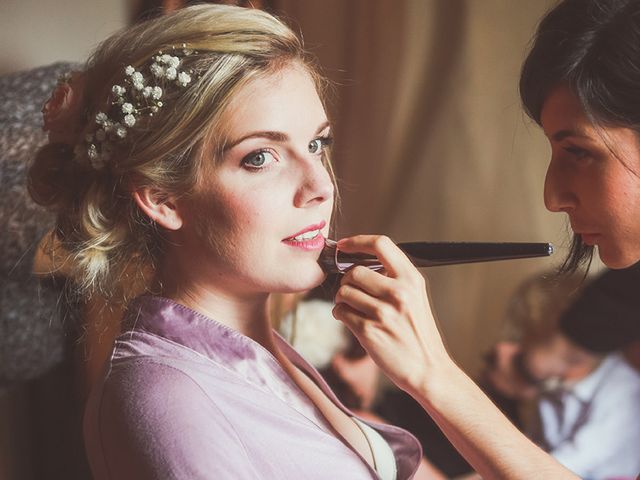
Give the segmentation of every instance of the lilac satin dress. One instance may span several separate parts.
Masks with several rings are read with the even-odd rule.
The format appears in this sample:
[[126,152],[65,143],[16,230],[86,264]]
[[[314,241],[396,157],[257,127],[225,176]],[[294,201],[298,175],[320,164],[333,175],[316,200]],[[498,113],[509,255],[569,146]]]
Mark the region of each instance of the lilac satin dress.
[[[84,422],[85,445],[95,480],[156,479],[307,479],[346,479],[353,480],[378,478],[376,473],[359,454],[332,433],[332,428],[313,404],[284,371],[270,352],[246,336],[169,299],[145,295],[132,302],[125,317],[125,332],[118,337],[102,378],[93,389],[86,407]],[[400,428],[366,422],[387,441],[395,456],[398,480],[410,479],[417,469],[422,453],[418,440]],[[337,406],[350,416],[354,415],[340,403],[320,376],[285,340],[278,336],[279,347],[292,362],[310,376]]]

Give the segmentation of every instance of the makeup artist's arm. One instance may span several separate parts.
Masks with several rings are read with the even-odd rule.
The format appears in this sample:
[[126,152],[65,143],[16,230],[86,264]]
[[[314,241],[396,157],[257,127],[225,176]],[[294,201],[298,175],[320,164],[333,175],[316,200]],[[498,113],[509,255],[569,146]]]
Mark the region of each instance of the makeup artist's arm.
[[451,359],[444,346],[431,309],[424,278],[411,263],[401,250],[386,237],[361,235],[341,240],[337,247],[346,252],[360,252],[376,255],[385,266],[386,276],[363,267],[356,267],[345,275],[336,297],[335,317],[347,325],[383,371],[400,387],[414,397],[433,418],[457,449],[485,479],[522,479],[539,478],[572,479],[578,478],[540,449],[516,429],[475,384]]

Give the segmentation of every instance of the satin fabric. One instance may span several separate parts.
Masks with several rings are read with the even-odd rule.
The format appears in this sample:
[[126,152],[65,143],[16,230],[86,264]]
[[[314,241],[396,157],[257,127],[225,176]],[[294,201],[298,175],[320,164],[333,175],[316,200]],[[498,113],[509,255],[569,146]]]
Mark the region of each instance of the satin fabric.
[[[271,354],[258,343],[230,328],[184,306],[162,297],[144,296],[133,301],[125,317],[125,332],[118,337],[102,378],[93,389],[86,407],[84,423],[85,446],[95,479],[218,479],[376,479],[377,475],[364,459],[334,434],[330,426],[315,406],[290,378]],[[422,453],[418,442],[410,433],[396,427],[365,422],[381,434],[394,452],[399,480],[411,478],[417,469]],[[277,336],[279,347],[290,360],[309,375],[336,405],[349,415],[354,415],[340,403],[320,376],[285,340]]]

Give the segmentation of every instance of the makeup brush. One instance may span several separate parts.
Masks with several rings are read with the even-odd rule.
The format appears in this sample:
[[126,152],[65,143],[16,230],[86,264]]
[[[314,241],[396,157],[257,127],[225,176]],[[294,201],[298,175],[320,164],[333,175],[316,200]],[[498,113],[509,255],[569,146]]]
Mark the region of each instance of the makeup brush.
[[[404,242],[396,244],[409,258],[416,267],[425,267],[515,259],[550,256],[553,252],[553,246],[549,243],[493,243],[471,242]],[[334,240],[326,239],[325,246],[318,260],[325,273],[344,273],[354,265],[362,265],[374,270],[379,270],[384,267],[375,256],[358,253],[354,254],[342,252],[337,249],[337,244]]]

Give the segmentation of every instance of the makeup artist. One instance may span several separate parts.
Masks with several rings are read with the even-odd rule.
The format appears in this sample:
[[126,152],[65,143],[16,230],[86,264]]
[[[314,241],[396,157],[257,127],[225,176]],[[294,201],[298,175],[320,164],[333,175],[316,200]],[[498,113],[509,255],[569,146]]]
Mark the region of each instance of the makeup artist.
[[[521,96],[526,112],[542,127],[551,147],[551,157],[545,181],[544,201],[549,210],[567,214],[574,233],[572,249],[563,267],[565,271],[574,270],[589,260],[596,245],[601,260],[610,268],[623,269],[640,261],[640,0],[565,0],[552,9],[540,23],[532,48],[523,66],[520,83]],[[385,264],[385,275],[358,266],[345,275],[337,295],[334,315],[351,329],[376,362],[397,385],[412,395],[434,419],[456,447],[482,477],[516,479],[545,478],[577,478],[518,431],[451,359],[444,346],[434,318],[424,279],[399,249],[385,236],[357,236],[341,240],[338,247],[345,252],[364,252],[376,255]]]

